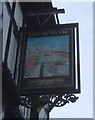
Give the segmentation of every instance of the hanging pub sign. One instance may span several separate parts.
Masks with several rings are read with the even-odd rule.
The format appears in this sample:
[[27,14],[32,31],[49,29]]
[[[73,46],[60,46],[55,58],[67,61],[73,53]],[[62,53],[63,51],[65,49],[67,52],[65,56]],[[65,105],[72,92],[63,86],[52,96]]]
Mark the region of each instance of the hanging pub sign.
[[24,40],[23,38],[24,43],[22,53],[22,60],[20,74],[20,83],[19,81],[20,90],[21,94],[48,94],[67,93],[79,93],[80,91],[80,79],[79,60],[79,45],[78,28],[78,24],[76,23],[72,24],[68,24],[52,26],[51,28],[48,28],[35,31],[25,31],[24,34]]

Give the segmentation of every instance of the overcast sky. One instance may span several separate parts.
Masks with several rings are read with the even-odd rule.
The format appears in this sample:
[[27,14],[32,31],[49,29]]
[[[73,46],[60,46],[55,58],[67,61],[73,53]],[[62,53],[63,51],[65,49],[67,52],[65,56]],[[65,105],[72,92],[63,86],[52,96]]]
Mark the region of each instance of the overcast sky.
[[[62,14],[59,16],[60,22],[61,24],[70,23],[74,23],[78,22],[79,24],[79,30],[80,48],[80,55],[81,71],[81,94],[78,94],[79,98],[75,103],[70,103],[64,106],[65,107],[56,108],[56,107],[52,110],[50,114],[50,118],[93,118],[93,2],[79,2],[76,0],[77,2],[62,2],[62,0],[52,0],[53,2],[53,6],[59,8],[64,8],[66,12],[64,13],[66,14]],[[91,1],[93,0],[89,0],[87,1]],[[67,0],[63,0],[65,1]]]

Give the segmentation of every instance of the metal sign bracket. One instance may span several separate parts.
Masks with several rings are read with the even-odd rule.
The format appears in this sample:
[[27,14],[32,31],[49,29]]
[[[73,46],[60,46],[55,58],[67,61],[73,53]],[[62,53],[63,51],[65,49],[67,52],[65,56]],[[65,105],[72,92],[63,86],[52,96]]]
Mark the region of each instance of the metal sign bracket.
[[[29,12],[25,15],[30,17],[31,16],[36,16],[37,18],[37,19],[39,26],[43,26],[51,17],[53,15],[57,16],[56,17],[57,24],[61,24],[59,23],[58,14],[61,13],[65,13],[65,10],[64,9],[60,9],[55,8],[47,10],[43,11],[39,11]],[[39,16],[43,16],[41,15],[48,15],[41,23]]]

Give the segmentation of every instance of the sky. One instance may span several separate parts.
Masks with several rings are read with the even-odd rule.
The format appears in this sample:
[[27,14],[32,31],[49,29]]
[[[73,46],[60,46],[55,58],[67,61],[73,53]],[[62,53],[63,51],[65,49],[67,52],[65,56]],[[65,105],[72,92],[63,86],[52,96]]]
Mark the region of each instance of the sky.
[[59,9],[64,8],[65,10],[65,14],[60,14],[59,17],[60,24],[73,23],[79,23],[79,33],[80,57],[80,64],[81,82],[81,94],[76,94],[79,98],[75,103],[71,103],[67,104],[64,106],[59,108],[55,107],[53,109],[50,113],[50,118],[93,118],[93,2],[90,2],[93,0],[88,0],[85,2],[78,2],[78,0],[73,0],[73,2],[66,2],[66,0],[64,0],[64,2],[61,1],[63,0],[52,0],[53,4],[53,6],[59,8]]

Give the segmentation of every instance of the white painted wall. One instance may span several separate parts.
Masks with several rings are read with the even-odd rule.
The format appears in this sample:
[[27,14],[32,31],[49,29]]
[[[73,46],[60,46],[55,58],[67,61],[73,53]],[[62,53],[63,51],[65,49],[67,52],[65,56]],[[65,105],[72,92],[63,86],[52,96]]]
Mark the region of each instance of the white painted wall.
[[39,113],[39,120],[43,120],[41,119],[46,120],[47,120],[47,115],[44,108],[43,107]]
[[22,12],[20,6],[20,5],[17,1],[16,3],[16,7],[14,16],[17,24],[18,26],[22,26],[23,17]]
[[8,66],[12,73],[13,73],[14,69],[15,62],[16,54],[17,43],[14,35],[12,31],[10,44],[9,50],[8,61]]
[[4,57],[6,45],[7,36],[9,25],[10,18],[7,11],[5,4],[3,2],[3,59],[4,61]]
[[[15,60],[16,56],[17,43],[15,37],[13,33],[13,29],[12,28],[11,40],[9,50],[8,62],[8,66],[12,73],[13,73],[14,69]],[[4,3],[4,8],[3,23],[3,61],[4,59],[5,50],[6,44],[7,36],[9,25],[10,18],[7,11],[5,4]],[[15,10],[14,17],[16,21],[17,25],[18,26],[22,27],[23,16],[21,11],[20,6],[18,2],[16,2],[16,6]]]

